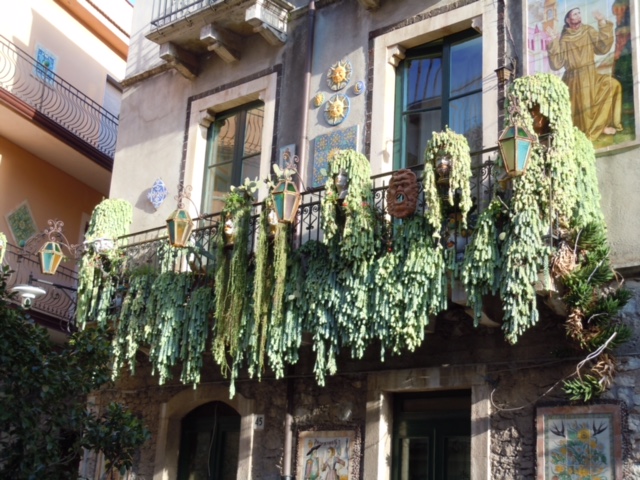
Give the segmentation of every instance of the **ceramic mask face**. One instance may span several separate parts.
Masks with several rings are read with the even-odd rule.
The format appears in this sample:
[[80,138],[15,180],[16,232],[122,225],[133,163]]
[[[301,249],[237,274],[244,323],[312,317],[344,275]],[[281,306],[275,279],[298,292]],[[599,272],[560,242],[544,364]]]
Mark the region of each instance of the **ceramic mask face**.
[[416,210],[419,193],[419,185],[415,173],[408,169],[404,169],[396,172],[392,177],[388,187],[386,196],[388,213],[393,217],[398,218],[406,218],[414,214]]

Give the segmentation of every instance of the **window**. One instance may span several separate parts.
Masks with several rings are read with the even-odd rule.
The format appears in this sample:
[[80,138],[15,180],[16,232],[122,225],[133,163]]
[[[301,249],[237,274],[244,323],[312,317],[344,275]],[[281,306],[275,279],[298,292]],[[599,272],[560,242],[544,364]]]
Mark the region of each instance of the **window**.
[[223,205],[222,199],[232,185],[239,185],[248,177],[252,179],[260,176],[260,161],[262,149],[262,138],[264,118],[264,104],[260,102],[255,102],[218,114],[208,129],[202,202],[202,213],[213,213],[221,210]]
[[423,155],[432,132],[443,130],[447,125],[453,130],[464,135],[470,143],[471,152],[482,149],[482,37],[472,29],[407,51],[405,59],[398,65],[396,80],[396,115],[394,139],[394,168],[404,168],[423,163]]

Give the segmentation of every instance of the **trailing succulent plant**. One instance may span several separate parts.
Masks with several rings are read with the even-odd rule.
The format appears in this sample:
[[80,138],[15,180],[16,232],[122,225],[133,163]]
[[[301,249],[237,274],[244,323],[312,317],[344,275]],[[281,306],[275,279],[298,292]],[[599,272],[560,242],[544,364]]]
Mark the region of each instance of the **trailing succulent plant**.
[[[327,175],[328,179],[325,185],[325,196],[322,201],[321,227],[324,234],[324,242],[328,244],[334,243],[339,245],[340,256],[343,261],[350,263],[357,261],[365,261],[374,257],[379,249],[380,241],[379,230],[377,226],[377,216],[374,208],[371,187],[371,167],[367,158],[362,154],[354,150],[340,150],[333,155],[329,162]],[[346,197],[342,198],[335,180],[338,175],[346,175],[348,184]]]
[[132,207],[129,202],[119,199],[105,199],[94,208],[85,237],[87,248],[80,260],[76,318],[82,328],[87,322],[96,321],[101,325],[108,321],[113,298],[119,288],[119,278],[118,271],[122,264],[122,258],[120,250],[116,248],[101,249],[95,241],[106,239],[115,245],[117,239],[127,234],[132,220]]
[[[234,359],[240,346],[240,334],[244,327],[244,317],[249,306],[247,300],[247,285],[249,277],[249,236],[251,213],[255,193],[259,187],[259,182],[246,179],[244,185],[232,188],[225,198],[225,204],[221,214],[221,228],[219,228],[216,240],[217,244],[215,286],[215,294],[216,298],[213,349],[214,358],[224,371],[228,371],[227,353]],[[229,248],[229,241],[233,241],[233,247]]]
[[[525,175],[508,179],[497,165],[497,186],[489,206],[475,219],[470,188],[471,162],[467,140],[449,129],[434,134],[426,149],[422,180],[424,208],[413,215],[389,220],[374,205],[369,161],[354,150],[337,151],[330,161],[321,212],[322,241],[311,241],[292,251],[292,227],[273,220],[274,201],[269,195],[262,205],[254,257],[249,250],[251,219],[258,182],[247,181],[227,194],[217,235],[214,277],[173,271],[173,254],[168,246],[158,249],[157,271],[122,273],[117,254],[104,261],[98,256],[88,256],[85,267],[92,276],[81,285],[82,318],[107,319],[111,300],[122,287],[126,287],[114,339],[114,372],[127,363],[133,372],[137,348],[148,347],[151,361],[162,382],[169,378],[178,362],[182,362],[181,381],[198,384],[208,337],[212,335],[214,360],[231,378],[231,394],[241,366],[260,378],[267,366],[281,378],[287,365],[297,362],[304,332],[308,334],[316,356],[314,372],[319,383],[338,370],[338,356],[346,351],[358,359],[374,344],[380,348],[380,358],[420,347],[430,318],[448,307],[448,275],[455,279],[460,267],[459,250],[445,235],[471,235],[460,271],[477,326],[487,295],[498,295],[502,300],[504,337],[513,344],[538,321],[536,284],[542,271],[548,283],[554,282],[568,311],[566,326],[568,337],[580,352],[589,355],[588,370],[565,383],[565,391],[574,399],[588,400],[608,388],[615,373],[614,348],[629,338],[630,331],[616,316],[629,296],[610,265],[605,226],[600,209],[593,146],[571,123],[568,91],[562,81],[550,74],[518,79],[512,84],[507,105],[509,120],[546,137],[534,146]],[[278,179],[288,178],[293,172],[274,168]]]
[[[535,144],[525,175],[501,183],[510,183],[510,190],[499,192],[488,208],[480,215],[472,243],[467,249],[463,271],[463,278],[477,322],[482,312],[482,298],[488,294],[499,294],[503,305],[503,327],[507,341],[513,343],[538,321],[537,297],[535,286],[541,272],[558,287],[559,293],[569,312],[566,324],[568,336],[582,352],[595,354],[590,373],[565,382],[565,390],[572,399],[588,400],[606,389],[615,371],[615,361],[610,351],[629,337],[629,330],[615,316],[628,300],[628,294],[617,280],[609,262],[609,252],[597,183],[594,148],[584,134],[572,125],[569,94],[566,85],[554,75],[540,74],[515,80],[510,89],[507,105],[510,116],[507,120],[546,137],[546,146]],[[545,125],[546,130],[540,130],[540,121]]]

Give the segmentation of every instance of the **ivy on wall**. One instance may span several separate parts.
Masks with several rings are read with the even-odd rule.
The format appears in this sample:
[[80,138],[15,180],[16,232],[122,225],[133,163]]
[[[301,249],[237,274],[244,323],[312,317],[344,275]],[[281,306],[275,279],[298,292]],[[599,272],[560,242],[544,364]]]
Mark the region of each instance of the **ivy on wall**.
[[[281,378],[287,365],[297,363],[303,335],[308,334],[316,358],[314,372],[320,384],[337,371],[339,355],[346,352],[358,359],[374,344],[380,348],[380,358],[413,350],[422,344],[429,320],[447,308],[449,283],[461,276],[477,326],[488,295],[499,295],[503,308],[502,326],[506,341],[514,343],[537,322],[540,284],[553,291],[568,309],[567,337],[583,353],[597,352],[589,372],[566,383],[566,391],[574,398],[588,399],[607,388],[616,369],[611,351],[628,337],[628,329],[615,318],[628,296],[609,264],[606,231],[600,209],[593,146],[572,124],[567,87],[553,75],[518,78],[512,85],[507,106],[511,120],[533,131],[546,121],[545,142],[536,143],[525,175],[507,180],[501,167],[496,168],[498,186],[489,205],[476,219],[470,187],[471,160],[466,139],[453,131],[435,132],[427,147],[421,184],[423,207],[406,219],[390,219],[374,205],[369,161],[362,154],[351,150],[338,151],[329,163],[321,214],[322,241],[309,241],[296,251],[291,251],[291,225],[270,223],[271,199],[263,203],[254,256],[249,248],[253,196],[251,183],[233,190],[226,198],[216,242],[215,275],[171,272],[130,272],[116,254],[96,268],[89,257],[83,267],[93,280],[84,285],[82,317],[105,320],[111,300],[120,288],[126,292],[115,322],[114,373],[127,364],[134,371],[136,350],[146,347],[161,383],[170,377],[172,368],[182,362],[182,382],[198,384],[207,342],[211,339],[214,360],[233,381],[242,367],[259,378],[267,366]],[[436,168],[442,155],[454,159],[446,184],[436,178]],[[456,237],[471,235],[462,259],[460,248],[445,237],[452,234]],[[349,178],[346,197],[338,178]]]

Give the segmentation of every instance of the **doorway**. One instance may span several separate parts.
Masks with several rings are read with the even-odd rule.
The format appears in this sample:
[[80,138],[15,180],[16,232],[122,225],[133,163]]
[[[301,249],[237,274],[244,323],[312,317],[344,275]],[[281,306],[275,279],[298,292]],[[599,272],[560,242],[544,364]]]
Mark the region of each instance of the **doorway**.
[[394,396],[394,415],[392,469],[392,480],[471,480],[471,392],[467,390],[446,391],[399,394]]
[[236,480],[238,468],[241,417],[233,408],[222,402],[215,401],[205,404],[193,410],[183,418],[182,422],[178,469],[178,480]]

